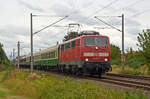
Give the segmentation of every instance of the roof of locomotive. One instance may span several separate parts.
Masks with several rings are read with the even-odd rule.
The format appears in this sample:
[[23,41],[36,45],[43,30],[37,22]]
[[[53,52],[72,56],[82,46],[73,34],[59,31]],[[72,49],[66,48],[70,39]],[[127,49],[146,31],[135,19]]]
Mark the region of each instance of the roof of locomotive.
[[87,37],[105,37],[109,39],[109,37],[104,35],[84,35],[77,37],[66,41],[61,44],[58,45],[60,45],[65,44],[72,41],[82,38]]

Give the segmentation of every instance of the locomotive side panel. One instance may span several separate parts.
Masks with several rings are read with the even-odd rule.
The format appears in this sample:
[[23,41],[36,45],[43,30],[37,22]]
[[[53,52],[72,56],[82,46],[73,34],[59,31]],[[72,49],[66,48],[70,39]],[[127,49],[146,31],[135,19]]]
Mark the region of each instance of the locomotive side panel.
[[61,45],[60,58],[60,63],[61,65],[65,65],[66,68],[69,68],[69,66],[77,66],[78,67],[80,63],[80,55],[81,57],[80,52],[81,52],[80,49],[80,38],[73,40],[69,42],[65,43]]

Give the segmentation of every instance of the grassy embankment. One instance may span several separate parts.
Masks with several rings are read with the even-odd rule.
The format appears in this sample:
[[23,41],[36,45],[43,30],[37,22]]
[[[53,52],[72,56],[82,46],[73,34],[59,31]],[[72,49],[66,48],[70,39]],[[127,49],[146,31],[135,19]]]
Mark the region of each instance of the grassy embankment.
[[[7,75],[7,71],[2,72],[1,70],[0,73],[0,99],[31,99],[25,96],[20,95],[10,88],[7,88],[9,87],[5,85],[3,81],[2,83],[2,79],[6,79],[5,77],[7,77],[4,75]],[[4,65],[0,67],[2,67],[0,70],[3,68],[4,70],[3,66],[6,66]],[[9,79],[7,79],[7,80],[8,80]]]
[[[141,94],[137,94],[134,92],[120,91],[113,89],[107,89],[102,87],[101,85],[97,86],[87,82],[84,82],[80,83],[71,79],[72,78],[62,78],[62,79],[51,76],[48,75],[48,76],[40,74],[41,73],[35,73],[31,75],[28,71],[16,70],[15,70],[10,73],[8,78],[0,84],[14,93],[18,95],[26,97],[31,97],[28,99],[147,99],[147,96],[141,92]],[[0,91],[0,98],[1,99],[1,97],[6,97],[6,94]],[[4,74],[4,72],[0,72],[1,77],[2,79],[2,74]],[[7,94],[11,94],[13,93],[9,93]]]
[[125,65],[125,70],[126,71],[122,72],[122,67],[117,65],[112,65],[112,69],[111,73],[117,73],[126,74],[137,75],[150,76],[148,69],[146,65],[145,66],[141,66],[138,68],[133,68],[129,66]]

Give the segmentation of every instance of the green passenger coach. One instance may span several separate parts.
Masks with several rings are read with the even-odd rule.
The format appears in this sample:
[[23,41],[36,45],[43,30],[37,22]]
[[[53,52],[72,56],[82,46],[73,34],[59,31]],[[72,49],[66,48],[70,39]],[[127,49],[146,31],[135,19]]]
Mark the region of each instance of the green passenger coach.
[[58,65],[59,63],[59,45],[57,45],[52,47],[51,47],[42,51],[38,52],[34,54],[34,65],[37,66],[47,66],[45,67],[50,66],[54,66],[54,67]]

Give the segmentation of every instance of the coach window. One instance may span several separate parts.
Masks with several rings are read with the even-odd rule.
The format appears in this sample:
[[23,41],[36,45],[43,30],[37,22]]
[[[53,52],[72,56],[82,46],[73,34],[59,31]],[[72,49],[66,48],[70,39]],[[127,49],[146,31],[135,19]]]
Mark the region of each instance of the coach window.
[[71,48],[75,48],[76,46],[76,41],[72,41],[71,44]]
[[68,43],[66,43],[65,46],[65,50],[70,49],[70,42]]
[[47,53],[43,53],[42,55],[42,59],[46,59],[47,55]]
[[77,41],[78,46],[80,46],[80,39],[78,39],[78,43]]
[[64,50],[64,45],[61,45],[61,50]]
[[50,57],[51,58],[55,58],[56,54],[56,52],[54,51],[49,53]]
[[43,55],[42,53],[41,58],[44,59],[44,54]]

